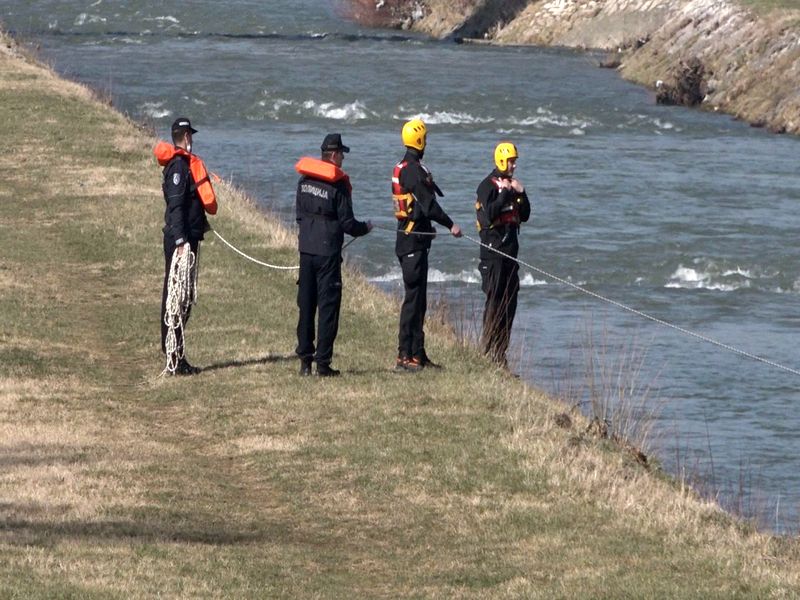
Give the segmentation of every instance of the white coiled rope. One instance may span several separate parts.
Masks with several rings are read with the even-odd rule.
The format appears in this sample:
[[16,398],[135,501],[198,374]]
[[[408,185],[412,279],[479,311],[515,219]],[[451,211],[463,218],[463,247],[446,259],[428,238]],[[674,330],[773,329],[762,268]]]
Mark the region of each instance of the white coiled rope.
[[[197,256],[186,243],[183,252],[179,253],[180,247],[176,248],[172,257],[168,281],[166,307],[164,321],[167,328],[167,333],[165,341],[166,361],[166,366],[163,373],[175,374],[180,362],[184,357],[185,339],[184,327],[186,318],[190,308],[197,300]],[[177,342],[179,332],[183,342],[179,347]]]

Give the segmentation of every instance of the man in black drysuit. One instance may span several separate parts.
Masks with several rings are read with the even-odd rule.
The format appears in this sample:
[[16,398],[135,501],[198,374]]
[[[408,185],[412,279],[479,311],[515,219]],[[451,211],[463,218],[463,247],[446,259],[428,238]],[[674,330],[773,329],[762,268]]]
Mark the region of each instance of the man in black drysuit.
[[426,366],[436,366],[427,355],[425,349],[424,320],[427,306],[428,255],[433,235],[415,235],[415,233],[435,233],[432,220],[447,228],[454,237],[462,236],[460,227],[454,223],[437,201],[436,195],[443,196],[442,192],[434,182],[431,174],[421,162],[426,144],[426,126],[420,119],[413,119],[405,124],[402,131],[403,142],[406,147],[406,153],[402,161],[396,165],[393,177],[393,196],[412,195],[413,199],[408,217],[398,221],[395,250],[402,270],[405,294],[400,313],[398,344],[398,354],[395,369],[399,371],[418,372]]
[[[341,256],[344,234],[357,237],[365,235],[373,228],[371,222],[361,222],[354,218],[349,178],[340,169],[344,156],[350,149],[342,143],[341,134],[328,134],[321,145],[322,161],[334,166],[337,170],[321,168],[319,175],[304,174],[298,182],[296,200],[296,217],[299,227],[300,270],[298,284],[298,296],[299,318],[297,328],[298,345],[295,352],[301,359],[300,375],[310,375],[312,361],[317,361],[317,375],[324,377],[339,375],[339,371],[330,367],[335,339],[337,335],[342,293]],[[316,309],[319,309],[319,318],[316,349],[314,343]],[[328,178],[328,169],[337,174]]]
[[[520,223],[528,221],[531,211],[530,203],[523,184],[514,177],[518,155],[516,147],[508,142],[499,143],[495,150],[495,169],[482,181],[477,190],[476,213],[482,243],[516,259],[519,250],[518,235]],[[482,279],[482,289],[486,296],[481,343],[481,349],[486,355],[503,368],[508,368],[506,355],[510,340],[511,330],[516,310],[519,287],[518,262],[481,245],[479,269]]]
[[[188,156],[175,155],[164,168],[163,173],[162,188],[166,205],[163,243],[165,263],[165,271],[161,309],[161,351],[166,354],[166,340],[168,329],[165,320],[169,275],[172,259],[176,249],[179,255],[189,250],[198,255],[199,245],[209,227],[204,208],[190,173]],[[174,146],[191,153],[193,134],[197,133],[187,118],[177,118],[170,129]],[[191,365],[184,357],[178,363],[175,373],[179,375],[191,375],[199,373],[200,369]],[[184,344],[182,332],[177,330],[177,354],[183,356]],[[191,306],[184,315],[184,325],[189,319]]]

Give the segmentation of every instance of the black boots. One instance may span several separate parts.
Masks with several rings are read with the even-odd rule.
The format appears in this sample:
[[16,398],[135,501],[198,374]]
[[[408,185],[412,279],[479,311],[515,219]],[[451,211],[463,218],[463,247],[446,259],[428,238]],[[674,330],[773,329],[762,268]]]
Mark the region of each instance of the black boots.
[[[334,377],[340,375],[340,371],[335,369],[331,368],[329,364],[317,364],[317,375],[320,377]],[[310,376],[312,373],[312,359],[301,359],[299,374],[301,376]]]
[[340,375],[340,371],[335,369],[331,368],[329,364],[317,364],[317,375],[320,377],[334,377]]
[[190,364],[185,358],[181,358],[178,363],[176,369],[174,373],[176,375],[187,376],[199,374],[201,371],[201,369]]
[[311,376],[311,371],[312,361],[310,360],[301,359],[301,364],[299,374],[301,376]]

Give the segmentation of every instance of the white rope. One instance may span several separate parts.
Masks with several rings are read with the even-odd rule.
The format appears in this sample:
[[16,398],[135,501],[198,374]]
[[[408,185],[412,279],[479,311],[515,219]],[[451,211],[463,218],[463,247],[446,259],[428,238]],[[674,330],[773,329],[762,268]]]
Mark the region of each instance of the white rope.
[[231,249],[246,259],[264,267],[280,270],[298,270],[300,266],[282,266],[270,264],[251,257],[235,247],[222,237],[216,230],[212,230],[215,235],[226,245]]
[[[183,253],[178,253],[179,247],[174,250],[169,272],[165,315],[164,320],[167,327],[167,333],[165,341],[166,365],[162,374],[175,374],[179,363],[184,358],[185,338],[184,328],[186,317],[191,306],[197,302],[197,258],[186,243]],[[179,332],[183,342],[179,348],[177,342]]]
[[790,373],[800,376],[800,371],[765,358],[758,356],[735,347],[718,341],[714,339],[673,324],[591,291],[498,250],[478,240],[467,235],[462,235],[465,239],[490,250],[553,280],[568,286],[590,296],[641,317],[718,347],[742,356],[771,366]]
[[386,231],[397,233],[403,233],[404,235],[408,235],[429,236],[434,237],[438,235],[437,232],[421,232],[415,231],[407,232],[403,230],[392,227],[389,227],[381,225],[373,225],[374,228]]

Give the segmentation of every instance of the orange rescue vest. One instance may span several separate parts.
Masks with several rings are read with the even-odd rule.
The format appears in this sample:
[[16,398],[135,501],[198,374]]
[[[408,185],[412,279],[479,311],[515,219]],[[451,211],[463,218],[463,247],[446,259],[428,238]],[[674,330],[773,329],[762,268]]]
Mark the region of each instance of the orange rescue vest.
[[349,177],[343,170],[332,163],[319,159],[311,157],[303,157],[295,164],[295,169],[300,175],[314,178],[331,183],[335,183],[341,180],[345,181],[347,185],[349,194],[353,192]]
[[394,207],[394,216],[399,221],[409,221],[404,228],[404,232],[408,233],[414,228],[415,222],[409,218],[413,213],[413,206],[415,199],[414,195],[406,191],[400,184],[400,175],[402,171],[407,165],[407,161],[401,161],[394,166],[392,177],[392,195]]
[[197,190],[205,211],[209,214],[214,215],[217,211],[217,204],[216,195],[213,189],[208,172],[202,160],[197,155],[192,154],[165,141],[159,141],[154,148],[154,153],[159,165],[165,166],[176,156],[183,156],[189,158],[189,168]]

